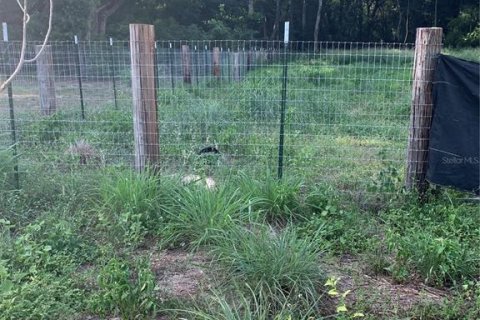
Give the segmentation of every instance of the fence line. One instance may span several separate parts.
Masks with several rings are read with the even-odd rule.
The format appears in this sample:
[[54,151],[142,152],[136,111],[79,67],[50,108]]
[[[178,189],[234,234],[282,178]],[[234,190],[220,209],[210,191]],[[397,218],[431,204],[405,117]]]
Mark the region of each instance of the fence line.
[[[278,148],[282,101],[282,85],[286,86],[283,159],[285,176],[303,176],[314,181],[332,183],[341,190],[387,192],[402,183],[408,135],[413,51],[412,44],[319,42],[316,50],[313,42],[289,42],[287,49],[281,41],[156,41],[155,46],[155,76],[159,126],[160,170],[170,173],[193,172],[219,176],[240,170],[255,174],[277,171],[279,152]],[[130,52],[129,41],[93,42],[51,42],[56,105],[56,112],[49,116],[41,114],[36,64],[27,64],[13,84],[17,143],[21,172],[41,169],[71,171],[93,170],[107,166],[134,167],[134,147]],[[0,73],[5,74],[18,57],[20,48],[17,42],[0,43]],[[8,135],[11,131],[6,96],[0,97],[0,149],[12,145]],[[33,54],[36,43],[28,43],[29,56]],[[284,67],[288,63],[288,76],[283,84]],[[216,152],[199,152],[208,147]],[[7,54],[13,58],[9,62],[6,58]]]

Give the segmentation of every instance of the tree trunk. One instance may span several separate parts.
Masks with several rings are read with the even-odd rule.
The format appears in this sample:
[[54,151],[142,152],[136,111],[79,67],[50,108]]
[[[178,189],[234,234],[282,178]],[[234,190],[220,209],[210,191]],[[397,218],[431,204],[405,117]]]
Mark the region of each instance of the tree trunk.
[[321,17],[321,13],[323,5],[323,0],[319,0],[318,2],[318,6],[316,18],[314,33],[314,48],[316,52],[318,48],[317,47],[319,32]]
[[307,0],[303,0],[302,9],[302,18],[301,22],[302,34],[304,35],[306,27],[306,16]]
[[248,3],[248,15],[253,15],[254,13],[254,0],[249,0]]
[[358,19],[358,32],[357,37],[359,41],[363,41],[364,37],[364,22],[363,17],[364,19],[363,12],[363,0],[357,0]]
[[288,5],[287,9],[286,13],[287,11],[287,21],[292,21],[293,15],[293,11],[292,0],[288,0],[287,6]]
[[106,32],[106,27],[108,19],[118,10],[125,1],[126,0],[109,0],[103,4],[94,11],[93,18],[91,21],[92,26],[90,28],[93,33],[98,36],[104,36]]
[[271,40],[275,40],[276,36],[277,37],[280,21],[280,16],[281,10],[280,6],[281,0],[276,0],[276,10],[275,19],[272,32],[271,39]]

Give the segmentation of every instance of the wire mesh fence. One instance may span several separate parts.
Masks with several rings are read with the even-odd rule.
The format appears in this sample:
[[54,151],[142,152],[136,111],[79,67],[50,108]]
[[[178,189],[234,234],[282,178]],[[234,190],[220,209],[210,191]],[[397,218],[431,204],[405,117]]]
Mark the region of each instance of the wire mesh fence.
[[[254,175],[269,173],[276,175],[281,162],[284,174],[330,184],[344,191],[387,191],[401,180],[405,165],[410,107],[413,46],[409,44],[331,42],[291,42],[287,45],[278,41],[160,41],[155,43],[155,80],[158,116],[160,160],[159,169],[166,174],[196,173],[220,177],[240,171]],[[132,104],[131,59],[129,41],[107,42],[50,42],[52,91],[46,95],[55,103],[53,112],[42,112],[42,95],[47,94],[40,83],[45,71],[37,64],[27,64],[13,83],[11,100],[7,92],[0,94],[0,149],[15,145],[18,151],[18,164],[21,175],[27,175],[36,170],[64,172],[94,171],[107,167],[133,167],[135,154]],[[0,73],[7,75],[19,59],[21,43],[5,42],[0,44]],[[37,43],[28,43],[27,56],[33,56]]]

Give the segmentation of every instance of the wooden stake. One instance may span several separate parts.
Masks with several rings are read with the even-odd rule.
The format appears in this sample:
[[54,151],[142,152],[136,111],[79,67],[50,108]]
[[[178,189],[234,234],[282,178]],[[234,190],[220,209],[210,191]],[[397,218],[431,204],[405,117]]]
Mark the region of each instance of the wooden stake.
[[241,80],[240,69],[240,56],[239,52],[235,52],[234,54],[233,52],[233,58],[234,62],[233,67],[233,75],[234,81],[239,81]]
[[247,53],[247,62],[246,71],[250,71],[251,70],[252,56],[252,52],[249,50]]
[[191,84],[192,82],[191,73],[192,75],[191,69],[191,65],[189,47],[188,45],[182,45],[182,57],[183,73],[183,77],[184,83],[186,83]]
[[159,140],[157,114],[157,105],[155,85],[155,38],[154,25],[130,24],[130,34],[132,81],[133,109],[133,115],[135,142],[135,167],[137,171],[143,171],[148,167],[157,168],[159,159]]
[[220,48],[218,47],[214,47],[213,50],[212,61],[213,59],[213,74],[215,77],[219,79],[221,76],[220,56]]
[[[53,58],[51,46],[47,45],[39,57],[36,62],[37,70],[37,75],[39,86],[40,108],[41,114],[46,116],[51,115],[56,112],[56,101],[55,86],[53,66]],[[38,54],[43,46],[37,45],[35,49],[36,54]]]
[[413,76],[412,98],[407,162],[406,177],[406,188],[409,190],[416,189],[422,196],[427,188],[426,178],[427,162],[433,103],[433,97],[432,92],[434,72],[437,58],[441,51],[442,43],[442,28],[418,28],[416,35],[415,52]]

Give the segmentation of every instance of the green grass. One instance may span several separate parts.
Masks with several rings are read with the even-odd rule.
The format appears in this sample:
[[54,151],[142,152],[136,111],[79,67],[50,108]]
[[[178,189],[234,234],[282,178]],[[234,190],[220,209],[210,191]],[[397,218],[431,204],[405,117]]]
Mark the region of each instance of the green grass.
[[388,229],[387,240],[396,257],[395,261],[391,268],[395,276],[402,280],[407,280],[412,273],[418,273],[428,283],[438,286],[453,286],[478,276],[480,268],[480,236],[478,206],[465,204],[456,205],[441,203],[426,204],[424,207],[410,206],[398,209],[394,209],[387,213]]
[[221,186],[214,190],[207,189],[203,186],[197,186],[193,185],[182,189],[172,195],[175,200],[175,204],[167,214],[167,224],[160,228],[159,232],[164,241],[165,245],[197,248],[202,245],[216,243],[218,235],[233,228],[239,224],[246,223],[255,218],[249,215],[249,206],[257,201],[253,198],[249,200],[235,189],[230,186]]
[[139,245],[143,243],[146,237],[156,234],[167,217],[168,211],[173,202],[174,192],[173,194],[174,182],[167,179],[160,179],[154,175],[149,173],[141,174],[121,171],[104,177],[98,192],[100,196],[94,207],[96,212],[100,212],[98,219],[99,227],[108,231],[113,239],[117,239],[120,243],[130,245]]
[[451,55],[455,57],[467,60],[478,62],[480,62],[480,49],[478,48],[470,48],[458,49],[448,48],[443,52],[446,54]]
[[302,303],[308,308],[314,305],[319,296],[317,290],[323,282],[324,276],[318,262],[318,249],[312,241],[299,238],[294,228],[290,227],[280,231],[261,225],[252,225],[246,228],[236,228],[226,232],[214,247],[213,252],[221,264],[225,266],[229,275],[239,283],[243,283],[254,292],[258,300],[266,299],[272,311],[278,312],[277,308],[281,309],[286,301]]

